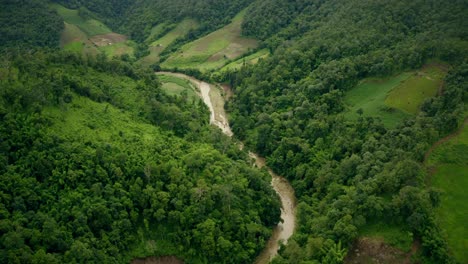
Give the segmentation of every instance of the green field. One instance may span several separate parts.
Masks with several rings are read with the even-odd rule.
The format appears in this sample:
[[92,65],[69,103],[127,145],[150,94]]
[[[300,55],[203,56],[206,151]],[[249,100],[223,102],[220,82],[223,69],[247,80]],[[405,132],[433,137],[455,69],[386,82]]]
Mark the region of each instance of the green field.
[[[159,56],[162,51],[168,46],[176,40],[177,38],[185,36],[191,29],[195,29],[198,25],[198,23],[191,19],[185,19],[180,23],[172,30],[159,39],[152,41],[149,47],[150,54],[140,60],[140,63],[145,66],[148,66],[155,63],[159,61]],[[152,35],[154,36],[160,33],[166,25],[160,24],[163,26],[157,26],[152,29]],[[149,39],[151,38],[151,34]]]
[[384,125],[388,127],[394,127],[404,119],[418,112],[420,106],[425,99],[436,95],[439,88],[442,84],[442,80],[446,73],[437,66],[427,66],[418,71],[407,72],[388,78],[371,78],[365,79],[356,87],[346,93],[344,100],[348,108],[345,114],[346,119],[355,120],[360,116],[357,112],[358,108],[363,110],[363,116],[377,117],[381,118]]
[[451,250],[456,259],[461,263],[468,263],[468,229],[465,227],[468,222],[468,193],[466,190],[468,189],[468,127],[465,125],[460,134],[441,144],[432,152],[427,161],[427,166],[431,168],[435,168],[435,172],[431,177],[431,185],[436,188],[443,190],[441,197],[441,204],[436,210],[437,220],[440,226],[444,231]]
[[248,56],[241,58],[226,65],[220,69],[220,71],[235,70],[239,69],[244,65],[252,65],[257,63],[260,59],[268,57],[270,54],[268,50],[266,49],[262,49]]
[[222,67],[231,60],[238,58],[250,50],[256,48],[258,44],[256,39],[245,38],[241,36],[241,25],[246,11],[242,11],[236,16],[230,24],[216,31],[211,33],[206,36],[184,45],[178,52],[172,55],[160,65],[165,68],[195,68],[201,70],[208,70]]
[[416,114],[419,112],[419,108],[425,99],[436,95],[442,83],[443,78],[445,77],[445,73],[441,68],[434,66],[429,66],[424,68],[420,71],[412,74],[412,76],[406,80],[397,87],[391,91],[385,101],[386,105],[402,110],[411,114]]
[[111,45],[99,47],[98,49],[103,52],[109,57],[118,56],[125,54],[127,54],[131,56],[133,56],[134,52],[134,46],[136,45],[134,41],[126,40],[128,41],[113,44]]
[[196,88],[187,80],[182,79],[174,76],[164,75],[158,75],[158,77],[162,84],[162,88],[167,94],[180,96],[186,94],[187,98],[193,101],[195,101],[199,100],[199,97],[196,92]]
[[167,24],[165,23],[160,23],[152,28],[150,34],[145,41],[145,43],[149,44],[154,42],[156,37],[162,33],[167,26]]
[[403,229],[399,226],[382,223],[381,221],[377,223],[369,223],[362,227],[359,231],[359,235],[362,237],[366,237],[383,240],[387,244],[391,246],[399,249],[405,252],[410,251],[413,240],[413,234]]
[[88,38],[86,34],[76,26],[65,22],[65,27],[61,35],[60,46],[65,50],[79,53],[92,54],[97,54],[98,52],[97,48],[94,45]]
[[102,34],[106,34],[112,32],[108,27],[101,22],[97,20],[93,19],[86,19],[79,15],[79,10],[74,10],[66,8],[58,4],[53,4],[50,6],[58,12],[58,13],[67,23],[75,25],[81,30],[88,36],[93,36]]

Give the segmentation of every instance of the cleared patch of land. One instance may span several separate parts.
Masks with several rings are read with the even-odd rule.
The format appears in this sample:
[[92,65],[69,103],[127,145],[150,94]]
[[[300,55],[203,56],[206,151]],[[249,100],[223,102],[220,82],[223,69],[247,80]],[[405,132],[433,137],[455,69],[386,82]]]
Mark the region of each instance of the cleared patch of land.
[[105,53],[108,57],[119,56],[126,54],[133,56],[135,48],[133,47],[136,45],[133,41],[127,40],[128,41],[112,44],[110,44],[106,46],[99,47],[99,50]]
[[[105,25],[101,22],[97,20],[90,18],[85,18],[80,14],[80,10],[75,10],[66,8],[58,4],[52,4],[51,7],[57,11],[57,12],[67,23],[75,25],[81,30],[86,33],[87,36],[93,36],[103,34],[111,33],[112,31]],[[86,12],[91,13],[87,9]]]
[[426,161],[426,165],[434,172],[431,176],[431,185],[436,188],[443,190],[440,206],[436,209],[437,220],[439,225],[444,231],[452,253],[458,262],[463,263],[468,263],[468,229],[465,227],[468,222],[468,205],[466,202],[468,199],[468,169],[468,134],[467,121],[465,120],[464,126],[459,133],[440,144],[433,150]]
[[125,42],[127,39],[128,38],[124,35],[123,35],[116,33],[107,33],[109,34],[97,35],[90,38],[90,39],[95,45],[99,47],[111,45],[117,43]]
[[51,7],[55,9],[62,16],[65,21],[65,27],[61,37],[61,46],[63,49],[79,53],[97,55],[100,51],[110,57],[126,54],[133,56],[135,43],[133,41],[127,40],[127,36],[112,32],[107,26],[96,20],[83,18],[80,13],[82,11],[69,9],[57,4],[52,4]]
[[345,114],[346,119],[355,120],[359,117],[358,109],[363,109],[363,116],[377,117],[381,119],[384,125],[388,127],[394,127],[404,119],[418,112],[421,105],[424,100],[437,94],[437,92],[442,85],[442,81],[446,72],[438,66],[433,65],[429,65],[418,71],[407,72],[388,78],[372,78],[364,79],[358,86],[347,92],[344,99],[348,108]]
[[161,64],[162,67],[167,68],[195,68],[201,70],[206,70],[220,68],[228,62],[241,56],[250,50],[256,48],[258,44],[258,41],[254,39],[242,37],[241,34],[241,25],[246,11],[242,11],[235,17],[231,23],[224,27],[203,37],[185,45],[176,53],[171,56]]
[[[198,23],[191,19],[185,19],[180,23],[172,30],[166,34],[162,37],[152,42],[149,47],[150,54],[140,60],[140,63],[145,66],[148,66],[155,63],[159,62],[159,56],[163,50],[177,39],[177,38],[185,36],[191,29],[195,29],[198,25]],[[154,36],[157,34],[161,33],[165,26],[164,24],[160,24],[163,25],[159,27],[157,26],[152,29],[152,35]]]
[[94,44],[88,39],[87,35],[76,26],[65,22],[65,27],[61,35],[60,46],[65,50],[79,53],[90,54],[97,54],[98,51]]
[[162,84],[162,88],[166,93],[170,95],[183,96],[187,96],[188,99],[192,101],[197,101],[199,100],[199,96],[197,94],[196,88],[187,80],[173,76],[167,75],[158,75],[158,77]]
[[245,57],[241,58],[226,65],[220,69],[220,71],[235,70],[240,69],[242,66],[247,65],[253,65],[257,63],[260,59],[265,58],[269,56],[269,52],[267,49],[263,49]]
[[387,244],[383,240],[376,238],[363,237],[356,240],[356,241],[350,249],[343,263],[350,264],[411,264],[410,257],[411,253],[406,253],[398,249]]
[[397,87],[391,91],[385,101],[385,104],[391,107],[397,108],[411,114],[415,114],[419,112],[419,108],[425,99],[435,96],[441,87],[443,78],[445,77],[445,72],[440,68],[436,66],[428,66],[419,71],[414,73]]
[[359,231],[360,236],[374,239],[383,241],[387,244],[404,252],[408,252],[411,248],[413,241],[413,234],[403,229],[399,226],[379,222],[377,223],[370,223],[361,228]]
[[155,38],[163,32],[167,26],[167,24],[165,23],[160,23],[152,28],[150,34],[146,40],[145,39],[145,43],[149,44],[154,42]]

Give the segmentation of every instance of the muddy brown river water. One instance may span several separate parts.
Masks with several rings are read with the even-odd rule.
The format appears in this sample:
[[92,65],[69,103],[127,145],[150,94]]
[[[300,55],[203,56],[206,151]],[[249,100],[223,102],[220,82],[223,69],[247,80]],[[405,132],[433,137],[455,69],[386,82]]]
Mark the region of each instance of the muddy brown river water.
[[[281,217],[282,221],[275,228],[272,235],[265,248],[257,258],[254,264],[265,264],[270,262],[272,258],[277,255],[280,243],[286,244],[288,240],[292,235],[295,229],[296,223],[296,201],[293,188],[285,178],[275,174],[271,169],[267,168],[265,159],[254,153],[249,152],[249,156],[255,161],[255,165],[259,168],[266,167],[268,171],[272,178],[271,184],[273,188],[278,194],[280,198],[282,206],[281,211]],[[227,136],[233,136],[224,108],[224,98],[219,88],[215,86],[199,80],[184,74],[168,72],[159,72],[156,74],[161,74],[170,75],[188,80],[198,89],[198,93],[204,102],[208,107],[210,111],[210,123],[220,128]],[[240,148],[244,147],[241,143]]]

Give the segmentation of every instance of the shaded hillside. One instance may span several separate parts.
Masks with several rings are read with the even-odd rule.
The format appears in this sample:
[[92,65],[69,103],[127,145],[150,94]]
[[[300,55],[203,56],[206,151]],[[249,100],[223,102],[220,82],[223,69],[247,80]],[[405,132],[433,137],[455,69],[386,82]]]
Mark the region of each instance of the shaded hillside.
[[40,0],[30,0],[26,1],[20,0],[5,0],[0,2],[0,48],[5,46],[18,48],[19,47],[33,48],[34,47],[59,47],[59,42],[60,32],[64,29],[63,21],[57,13],[48,9],[44,1]]

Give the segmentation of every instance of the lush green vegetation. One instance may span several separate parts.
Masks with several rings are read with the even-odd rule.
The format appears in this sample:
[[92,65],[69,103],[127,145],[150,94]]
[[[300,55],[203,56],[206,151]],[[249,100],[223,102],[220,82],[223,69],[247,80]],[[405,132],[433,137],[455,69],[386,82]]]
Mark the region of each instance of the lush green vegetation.
[[386,105],[396,108],[411,114],[417,114],[424,100],[437,95],[437,93],[442,91],[442,82],[446,72],[442,69],[434,65],[430,65],[419,71],[415,72],[411,77],[407,79],[394,89],[391,92],[385,100]]
[[174,76],[166,75],[159,75],[159,80],[160,80],[162,84],[162,88],[167,94],[187,97],[189,100],[196,101],[200,100],[199,96],[197,94],[196,88],[188,81]]
[[0,2],[0,48],[5,46],[12,47],[25,47],[29,48],[36,47],[58,47],[60,33],[63,28],[63,21],[57,13],[47,9],[46,3],[40,0],[21,1],[13,0],[5,0]]
[[245,56],[226,65],[219,70],[221,71],[238,70],[244,66],[249,65],[253,65],[257,63],[261,59],[265,58],[269,55],[269,51],[266,49],[262,49],[252,54]]
[[57,52],[52,54],[39,52],[34,54],[2,56],[0,102],[0,263],[124,263],[135,257],[174,254],[193,263],[220,263],[230,260],[242,263],[252,261],[271,233],[271,228],[279,219],[279,201],[269,185],[269,175],[252,168],[248,157],[217,130],[208,126],[208,115],[206,107],[183,96],[166,96],[153,73],[136,69],[127,63],[107,60],[102,56],[84,59],[76,55]]
[[[6,0],[0,4],[0,114],[0,263],[114,263],[151,255],[175,255],[191,263],[250,263],[261,250],[279,219],[279,202],[269,184],[269,174],[252,168],[248,156],[219,131],[208,125],[208,109],[196,97],[192,86],[181,79],[164,76],[158,78],[148,69],[138,68],[136,60],[157,70],[160,57],[163,67],[175,67],[197,77],[231,84],[234,94],[227,107],[233,132],[250,149],[266,157],[268,166],[291,181],[298,199],[297,230],[286,246],[282,246],[274,263],[341,263],[350,245],[361,236],[377,238],[407,252],[413,238],[422,243],[417,261],[424,263],[466,263],[466,233],[462,228],[466,220],[466,127],[460,135],[441,145],[430,156],[426,167],[422,163],[426,152],[433,143],[456,130],[465,119],[468,85],[468,33],[467,6],[463,1],[281,0],[231,1],[209,0],[140,0],[55,0],[51,6],[45,1]],[[89,37],[109,32],[100,41]],[[58,52],[59,39],[62,47],[74,54]],[[427,167],[435,168],[434,175],[428,175]],[[128,34],[131,40],[112,32]],[[108,60],[106,56],[123,55]]]
[[345,93],[344,101],[347,106],[346,118],[356,120],[360,115],[375,118],[380,118],[386,127],[396,127],[402,120],[418,113],[423,102],[427,99],[436,95],[442,85],[442,80],[446,73],[437,66],[429,65],[420,70],[416,71],[402,73],[390,78],[368,78],[362,81],[354,88]]
[[[182,38],[192,30],[197,27],[197,22],[191,19],[186,19],[181,22],[172,30],[163,36],[153,41],[149,44],[149,48],[150,54],[140,60],[143,66],[149,66],[153,64],[158,63],[160,59],[159,56],[162,52],[178,38]],[[154,38],[154,36],[157,36],[164,32],[165,24],[159,24],[163,26],[161,27],[157,26],[153,28],[152,32],[149,38],[150,39]]]
[[[438,192],[424,185],[426,173],[421,163],[425,152],[438,138],[456,129],[460,122],[466,100],[466,77],[467,31],[455,25],[465,25],[466,6],[458,2],[415,1],[411,2],[393,1],[297,1],[287,2],[271,0],[253,3],[243,24],[244,32],[262,39],[273,54],[255,65],[245,67],[235,72],[227,72],[217,80],[233,84],[234,100],[228,105],[233,133],[244,140],[249,147],[267,157],[267,163],[274,171],[290,180],[298,198],[298,229],[286,247],[282,249],[275,263],[301,263],[306,260],[312,263],[341,263],[345,251],[340,250],[340,246],[347,248],[370,223],[388,224],[410,232],[422,242],[421,255],[425,263],[449,263],[453,262],[439,225],[434,219]],[[439,85],[425,84],[421,77],[400,74],[418,69],[434,58],[449,62],[453,68],[445,79],[442,96],[434,97]],[[385,104],[409,112],[382,116],[379,112],[389,107]],[[367,108],[361,117],[354,109],[347,115],[349,101],[364,103],[353,105],[357,108]],[[399,97],[414,98],[409,105],[396,103]],[[430,90],[422,96],[421,88]],[[377,78],[387,81],[376,84]],[[399,85],[406,78],[410,81]]]
[[403,73],[393,77],[384,79],[380,78],[370,78],[363,80],[354,88],[347,92],[344,98],[344,101],[347,106],[347,112],[345,113],[345,117],[352,120],[356,120],[361,116],[378,118],[382,119],[382,123],[389,127],[394,127],[399,124],[399,123],[410,115],[398,109],[392,108],[385,103],[388,93],[397,87],[403,82],[410,77],[410,73]]
[[364,237],[368,237],[374,239],[382,239],[389,245],[397,248],[405,252],[410,251],[414,238],[412,233],[406,230],[402,230],[401,226],[395,225],[390,223],[381,222],[377,223],[369,223],[365,226],[359,230],[359,235]]
[[83,8],[79,9],[69,9],[62,6],[58,4],[54,4],[50,6],[56,10],[59,15],[63,18],[65,22],[76,26],[82,31],[89,37],[102,34],[106,34],[112,32],[106,25],[101,22],[97,20],[92,18],[92,14],[87,10]]
[[430,169],[434,171],[430,178],[431,185],[441,190],[440,201],[440,207],[436,210],[438,223],[445,232],[445,236],[454,255],[460,263],[464,263],[468,261],[468,255],[466,251],[468,244],[468,234],[466,228],[464,228],[465,224],[468,220],[468,207],[466,203],[468,196],[466,190],[468,187],[468,129],[465,122],[465,126],[458,134],[444,142],[434,150],[428,158],[427,165]]
[[201,70],[213,69],[221,67],[230,60],[235,59],[248,51],[257,47],[257,40],[241,37],[241,23],[245,15],[245,12],[240,12],[233,20],[230,24],[220,29],[181,47],[180,50],[175,53],[165,60],[160,66],[164,68],[195,68]]
[[99,47],[99,50],[103,52],[105,54],[110,57],[118,56],[119,57],[123,55],[134,56],[135,43],[131,41],[126,41],[124,42],[114,43],[110,45],[104,46]]

